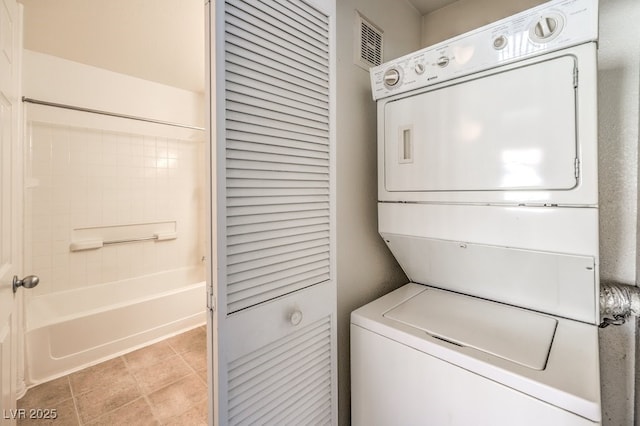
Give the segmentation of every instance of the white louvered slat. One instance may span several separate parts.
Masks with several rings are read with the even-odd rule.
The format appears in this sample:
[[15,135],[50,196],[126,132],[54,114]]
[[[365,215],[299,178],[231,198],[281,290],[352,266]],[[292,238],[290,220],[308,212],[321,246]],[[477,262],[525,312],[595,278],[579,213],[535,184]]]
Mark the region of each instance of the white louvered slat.
[[248,96],[256,102],[267,102],[282,105],[295,111],[296,115],[305,116],[308,118],[321,116],[326,118],[326,105],[321,104],[315,105],[307,99],[301,101],[297,99],[293,99],[287,92],[273,88],[269,88],[272,90],[265,90],[257,85],[253,84],[246,85],[246,81],[242,84],[235,83],[236,80],[243,80],[240,76],[232,75],[234,82],[230,82],[227,86],[227,93],[230,98],[233,96]]
[[[294,284],[299,280],[306,280],[311,277],[315,276],[322,275],[327,271],[326,264],[327,255],[322,254],[302,259],[298,262],[286,262],[286,268],[272,266],[264,268],[264,274],[260,275],[253,271],[249,271],[245,274],[230,274],[228,282],[228,293],[229,301],[237,302],[244,297],[250,297],[255,294],[276,291],[279,287],[288,286]],[[237,281],[233,282],[237,275]]]
[[267,97],[267,99],[272,99],[313,112],[325,114],[328,106],[326,102],[309,97],[301,97],[294,93],[293,94],[288,90],[282,88],[281,85],[266,85],[259,81],[247,77],[243,74],[232,73],[230,69],[226,70],[228,89],[237,92],[250,92],[254,93],[259,97]]
[[[275,264],[253,269],[246,270],[236,273],[229,273],[228,285],[234,285],[233,290],[234,292],[240,288],[248,289],[254,286],[261,285],[256,283],[272,282],[271,280],[280,276],[286,276],[282,271],[282,263]],[[310,268],[302,268],[303,266],[312,265],[322,266],[322,261],[328,258],[328,253],[320,253],[298,258],[288,259],[285,264],[287,265],[286,273],[292,272],[303,271]]]
[[301,218],[297,217],[295,219],[284,221],[261,221],[257,223],[250,224],[246,224],[239,226],[229,226],[227,236],[244,235],[252,235],[270,231],[295,228],[295,229],[303,227],[322,224],[327,225],[329,222],[325,215],[320,216],[306,217]]
[[268,222],[272,222],[287,221],[304,218],[318,217],[322,217],[326,219],[326,210],[321,209],[317,210],[311,210],[299,211],[277,212],[269,214],[246,215],[242,216],[237,216],[229,219],[227,224],[228,228],[232,231],[232,235],[242,233],[239,231],[234,231],[234,227],[239,225],[258,224]]
[[317,181],[326,182],[327,175],[323,174],[306,173],[279,172],[275,171],[267,172],[269,171],[239,170],[232,170],[227,170],[227,176],[231,179],[237,178],[238,179],[254,179],[277,180],[306,181]]
[[274,19],[276,26],[285,26],[287,31],[294,37],[298,37],[310,44],[322,44],[324,40],[328,37],[326,21],[319,22],[315,20],[309,20],[307,13],[302,10],[303,14],[294,12],[290,9],[284,8],[275,2],[265,2],[258,0],[247,0],[247,4],[251,5],[255,11],[260,11],[264,16],[268,16]]
[[281,255],[295,252],[301,250],[303,251],[310,248],[319,247],[323,250],[328,250],[329,247],[327,238],[321,238],[323,237],[313,240],[306,240],[301,242],[288,244],[284,246],[278,246],[262,250],[258,252],[246,252],[228,256],[228,265],[231,267],[236,264],[246,262],[245,269],[249,269],[253,263],[250,262],[258,262],[264,259],[269,259]]
[[286,74],[281,73],[265,74],[265,72],[269,72],[269,68],[261,68],[256,64],[239,57],[227,58],[226,67],[226,72],[231,82],[242,83],[242,77],[254,81],[255,84],[262,84],[275,90],[280,89],[289,91],[290,95],[300,95],[294,98],[302,102],[306,99],[308,103],[312,104],[328,106],[328,100],[315,91],[307,89],[304,85],[300,85],[292,83],[286,78]]
[[283,108],[278,108],[277,105],[266,105],[256,106],[240,102],[228,101],[227,106],[227,112],[231,111],[255,117],[260,117],[261,122],[264,123],[263,118],[269,121],[270,127],[274,125],[280,127],[284,124],[280,123],[294,124],[299,127],[297,131],[303,133],[307,133],[312,129],[316,130],[313,134],[321,134],[316,131],[328,132],[328,126],[327,122],[295,116],[282,111]]
[[285,155],[293,157],[310,158],[329,160],[329,156],[328,152],[321,150],[313,150],[289,147],[280,143],[276,144],[275,142],[280,140],[274,140],[273,143],[262,143],[250,141],[249,142],[245,136],[245,140],[239,140],[231,138],[227,139],[227,148],[247,152],[255,152],[269,154],[276,154]]
[[235,255],[250,252],[263,250],[284,245],[301,243],[305,241],[318,239],[321,238],[329,238],[329,232],[321,231],[323,232],[318,232],[273,239],[268,241],[260,241],[244,244],[230,245],[227,251],[228,255]]
[[328,230],[328,224],[318,224],[316,225],[310,225],[298,227],[294,227],[260,232],[247,232],[243,230],[244,232],[237,235],[228,237],[229,242],[229,246],[233,246],[238,245],[273,240],[290,236],[301,236],[305,234],[321,232]]
[[249,43],[244,46],[259,46],[270,51],[279,56],[282,60],[289,59],[299,62],[305,63],[309,66],[317,66],[319,67],[328,65],[322,59],[323,52],[319,49],[307,50],[303,50],[290,41],[293,39],[286,39],[280,38],[260,28],[252,27],[247,31],[246,23],[235,22],[241,26],[232,25],[231,23],[227,26],[229,38],[237,44],[242,39]]
[[331,357],[331,340],[330,319],[326,318],[315,322],[283,338],[253,352],[229,364],[229,395],[228,416],[229,424],[278,424],[277,419],[286,417],[291,424],[307,424],[310,407],[312,412],[322,410],[321,405],[331,398],[331,377],[330,373]]
[[297,140],[303,142],[312,143],[322,145],[326,145],[326,138],[306,133],[296,133],[289,129],[284,129],[268,126],[261,126],[251,122],[246,121],[254,118],[240,115],[237,115],[237,121],[230,117],[227,118],[227,129],[256,134],[261,134],[277,138],[281,138],[287,140]]
[[272,3],[274,8],[281,6],[278,10],[285,15],[294,15],[299,22],[306,22],[308,26],[315,26],[320,29],[316,30],[323,35],[327,34],[328,25],[328,21],[326,16],[312,9],[302,7],[298,2],[294,2],[287,0],[276,0]]
[[[252,22],[261,29],[266,29],[271,36],[279,41],[285,41],[288,43],[287,47],[293,52],[314,52],[317,57],[318,62],[328,63],[327,55],[328,49],[328,45],[325,41],[327,38],[326,33],[315,31],[313,26],[307,26],[300,20],[296,20],[294,15],[280,14],[263,1],[255,0],[248,0],[241,3],[235,3],[235,7],[231,7],[227,9],[227,13],[231,16],[237,17],[248,22]],[[251,28],[246,31],[250,32],[256,28]]]
[[267,257],[229,265],[228,268],[228,273],[232,275],[238,271],[242,271],[244,272],[258,270],[258,269],[273,265],[277,265],[312,256],[325,253],[327,246],[322,244],[315,247],[302,250],[291,251],[280,255]]
[[[276,425],[286,424],[290,424],[297,418],[312,419],[306,423],[312,425],[317,425],[330,424],[330,411],[328,407],[330,404],[330,396],[324,391],[324,387],[330,387],[330,381],[325,379],[324,386],[320,386],[316,389],[305,389],[307,392],[300,393],[296,398],[291,401],[290,407],[280,409],[275,412],[273,416],[265,416],[265,422]],[[303,410],[300,414],[300,406],[304,406]]]
[[288,121],[270,111],[266,110],[261,111],[261,114],[256,114],[255,111],[249,112],[240,108],[236,108],[238,111],[231,109],[227,109],[227,114],[229,121],[234,121],[242,123],[250,123],[259,126],[263,129],[274,129],[288,133],[289,137],[297,135],[303,137],[306,135],[322,138],[326,137],[327,133],[327,129],[318,129],[314,127],[310,127],[306,126],[302,123],[295,123],[296,120]]
[[227,46],[228,58],[235,56],[241,57],[251,61],[257,61],[264,62],[269,67],[275,69],[279,69],[287,73],[291,73],[297,76],[303,80],[307,80],[322,85],[326,78],[326,64],[312,62],[310,63],[301,62],[301,56],[291,53],[287,56],[277,56],[274,59],[274,50],[278,51],[278,45],[269,41],[263,41],[259,44],[254,43],[253,39],[247,40],[232,34],[226,40]]
[[[262,133],[250,132],[251,128],[246,128],[241,130],[233,129],[226,129],[228,147],[233,148],[236,142],[256,143],[257,144],[286,148],[303,151],[306,156],[321,155],[316,153],[322,153],[328,156],[328,145],[321,143],[321,138],[319,143],[315,141],[305,142],[298,139],[289,139],[282,137],[275,137]],[[299,152],[291,155],[300,156]]]
[[328,122],[328,117],[326,117],[326,111],[322,111],[318,113],[309,112],[299,107],[301,104],[294,106],[291,101],[287,101],[288,104],[280,103],[272,96],[265,99],[256,96],[256,93],[250,94],[239,93],[232,90],[227,90],[227,99],[233,103],[271,110],[281,114],[286,114],[295,118],[308,120],[323,124],[326,129]]
[[289,164],[312,165],[314,166],[325,167],[329,165],[329,159],[315,158],[307,156],[299,155],[268,153],[267,150],[258,151],[256,147],[245,147],[245,149],[227,149],[227,158],[239,160],[276,163]]

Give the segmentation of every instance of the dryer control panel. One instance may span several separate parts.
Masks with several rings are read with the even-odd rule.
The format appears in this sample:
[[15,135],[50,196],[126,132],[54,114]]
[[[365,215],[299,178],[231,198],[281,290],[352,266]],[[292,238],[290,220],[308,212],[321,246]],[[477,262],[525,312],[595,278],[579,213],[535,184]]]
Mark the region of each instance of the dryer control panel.
[[540,54],[584,43],[598,41],[598,0],[555,0],[451,39],[404,56],[371,69],[370,74],[373,98],[375,100],[453,79]]

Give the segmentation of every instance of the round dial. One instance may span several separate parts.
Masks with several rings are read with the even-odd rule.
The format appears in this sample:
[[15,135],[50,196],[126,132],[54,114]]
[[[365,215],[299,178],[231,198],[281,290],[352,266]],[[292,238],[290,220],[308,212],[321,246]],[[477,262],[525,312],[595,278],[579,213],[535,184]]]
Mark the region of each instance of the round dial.
[[441,57],[437,59],[436,63],[439,67],[443,68],[447,66],[449,63],[449,58],[445,56],[441,56]]
[[400,78],[401,78],[399,70],[394,68],[390,68],[385,72],[383,77],[384,83],[385,86],[390,88],[395,86],[400,82]]
[[556,30],[558,26],[557,20],[552,17],[544,17],[538,21],[534,27],[534,31],[536,35],[540,38],[549,38]]
[[423,74],[425,70],[425,65],[421,63],[416,63],[414,67],[416,74]]
[[534,23],[530,30],[530,37],[532,41],[540,43],[545,43],[555,38],[562,31],[564,24],[564,20],[560,14],[549,14],[541,17]]

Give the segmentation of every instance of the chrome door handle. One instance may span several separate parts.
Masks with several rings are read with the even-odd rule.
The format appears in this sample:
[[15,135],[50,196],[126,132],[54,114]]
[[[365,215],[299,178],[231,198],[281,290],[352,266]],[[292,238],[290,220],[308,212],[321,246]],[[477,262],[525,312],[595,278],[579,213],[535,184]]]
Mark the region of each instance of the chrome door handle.
[[19,287],[32,288],[38,285],[39,281],[39,277],[34,275],[29,275],[20,280],[17,276],[13,276],[13,292],[15,293]]

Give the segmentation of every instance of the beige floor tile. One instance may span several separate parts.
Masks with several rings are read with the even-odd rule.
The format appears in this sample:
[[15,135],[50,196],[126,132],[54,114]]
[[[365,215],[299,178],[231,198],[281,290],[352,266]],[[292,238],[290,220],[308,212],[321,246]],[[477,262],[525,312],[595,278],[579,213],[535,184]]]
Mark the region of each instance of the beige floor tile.
[[171,347],[165,340],[135,351],[123,356],[129,369],[133,370],[148,367],[158,362],[175,355],[175,351]]
[[196,371],[208,368],[207,367],[207,355],[206,351],[199,350],[197,351],[191,351],[182,353],[181,355],[188,365]]
[[177,353],[181,353],[193,351],[206,351],[206,332],[200,327],[196,328],[176,336],[169,338],[167,341]]
[[162,422],[174,418],[178,418],[181,414],[185,413],[198,404],[207,399],[207,388],[196,374],[192,374],[147,396],[149,400],[156,417]]
[[100,417],[86,424],[88,425],[95,426],[101,425],[108,426],[116,425],[139,426],[144,426],[159,425],[159,423],[154,417],[151,408],[145,399],[146,398],[141,397],[130,403]]
[[205,370],[200,370],[196,371],[196,373],[203,381],[206,385],[208,382],[208,373],[207,369],[203,369]]
[[18,401],[18,408],[23,408],[27,409],[32,408],[39,408],[44,409],[51,408],[55,408],[56,404],[68,399],[72,396],[68,377],[67,376],[45,383],[44,383],[29,389],[25,396]]
[[92,389],[108,387],[115,380],[121,377],[129,375],[129,373],[123,359],[118,357],[74,373],[69,376],[71,387],[74,396],[84,393]]
[[192,371],[183,359],[177,355],[174,356],[140,369],[134,371],[133,373],[144,395],[148,394],[178,380],[192,373]]
[[[25,412],[26,418],[22,419],[18,419],[17,424],[21,426],[29,426],[34,425],[43,426],[47,425],[66,426],[76,426],[80,424],[77,415],[73,399],[67,399],[67,400],[53,404],[45,409],[51,410],[55,410],[55,419],[37,418],[38,412],[30,412],[30,408],[25,408]],[[53,415],[53,411],[49,411],[48,414]]]
[[106,385],[94,388],[82,394],[75,396],[79,417],[83,423],[90,421],[121,407],[141,397],[142,393],[133,376],[126,374],[119,378],[114,378],[113,381]]
[[[24,418],[17,421],[19,425],[45,425],[76,426],[80,424],[109,425],[121,424],[132,425],[156,425],[161,420],[163,424],[180,425],[194,425],[207,424],[207,398],[206,327],[202,326],[147,347],[30,389],[24,397],[18,401],[18,408],[23,408],[28,416],[30,409],[55,409],[57,416],[54,420]],[[150,393],[148,397],[144,397],[143,390]]]
[[206,426],[208,419],[208,401],[205,399],[183,413],[177,416],[170,418],[163,422],[163,425],[170,426],[180,426],[184,425],[201,426]]

